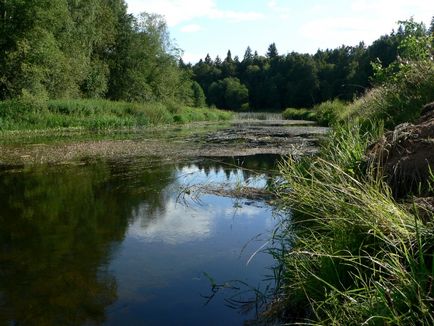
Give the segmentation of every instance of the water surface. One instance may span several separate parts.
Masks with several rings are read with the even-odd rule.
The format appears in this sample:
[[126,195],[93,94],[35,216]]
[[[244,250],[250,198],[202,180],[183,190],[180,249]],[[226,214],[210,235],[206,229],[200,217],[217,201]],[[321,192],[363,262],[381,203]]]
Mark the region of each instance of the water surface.
[[[256,158],[229,159],[229,162],[200,160],[162,165],[157,158],[137,159],[118,161],[100,160],[91,164],[56,166],[38,165],[21,169],[0,171],[0,324],[41,325],[242,325],[244,321],[254,317],[254,310],[247,314],[226,307],[224,299],[233,294],[230,290],[219,293],[208,303],[205,297],[211,294],[209,275],[219,284],[232,280],[240,280],[254,286],[259,285],[272,262],[269,256],[259,253],[247,264],[251,255],[261,247],[276,222],[271,207],[262,202],[202,194],[198,197],[187,192],[190,185],[223,182],[236,185],[247,181],[252,186],[264,186],[267,181],[263,174],[253,173],[249,170],[269,169],[274,159]],[[248,170],[238,168],[242,163]]]

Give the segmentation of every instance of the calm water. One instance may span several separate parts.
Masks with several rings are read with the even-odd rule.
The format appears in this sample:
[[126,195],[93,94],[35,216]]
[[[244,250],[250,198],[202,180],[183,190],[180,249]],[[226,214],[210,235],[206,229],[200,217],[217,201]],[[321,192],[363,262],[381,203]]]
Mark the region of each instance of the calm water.
[[219,293],[207,304],[206,296],[211,294],[210,282],[204,273],[208,274],[219,284],[232,280],[240,280],[256,287],[268,272],[266,267],[272,265],[271,257],[259,252],[248,265],[250,257],[264,242],[276,222],[271,208],[261,202],[207,195],[193,198],[187,194],[180,195],[180,189],[197,184],[228,182],[234,185],[248,180],[251,185],[261,186],[267,183],[263,175],[255,176],[234,166],[242,163],[252,169],[269,168],[272,161],[261,158],[230,160],[231,168],[220,162],[199,161],[161,166],[159,160],[141,159],[125,162],[110,162],[102,161],[84,165],[47,167],[42,166],[25,169],[0,171],[0,325],[242,325],[244,320],[254,317],[254,311],[244,314],[225,306],[225,298],[236,293],[227,289]]

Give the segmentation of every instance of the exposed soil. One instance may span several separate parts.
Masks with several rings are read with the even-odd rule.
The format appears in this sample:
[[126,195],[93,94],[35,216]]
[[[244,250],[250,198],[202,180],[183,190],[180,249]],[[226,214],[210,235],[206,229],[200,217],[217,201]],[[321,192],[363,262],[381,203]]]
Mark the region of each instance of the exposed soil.
[[[176,160],[181,158],[206,156],[207,157],[242,156],[261,154],[311,154],[316,152],[316,146],[319,138],[327,132],[327,128],[317,127],[308,122],[277,120],[246,120],[244,121],[235,121],[231,124],[220,129],[212,128],[204,128],[204,124],[197,123],[181,127],[177,126],[166,128],[165,136],[154,136],[155,129],[145,130],[130,139],[77,140],[56,142],[38,140],[37,143],[17,144],[6,142],[0,145],[0,166],[35,164],[47,163],[56,164],[75,162],[83,160],[103,157],[111,159],[146,156],[157,156],[167,160]],[[166,135],[172,131],[170,138]]]
[[395,196],[400,197],[406,196],[410,193],[417,194],[427,192],[430,171],[434,171],[434,103],[430,103],[423,108],[421,118],[414,124],[406,123],[399,125],[392,131],[387,133],[376,143],[371,146],[368,151],[368,159],[381,169],[388,183],[391,187]]

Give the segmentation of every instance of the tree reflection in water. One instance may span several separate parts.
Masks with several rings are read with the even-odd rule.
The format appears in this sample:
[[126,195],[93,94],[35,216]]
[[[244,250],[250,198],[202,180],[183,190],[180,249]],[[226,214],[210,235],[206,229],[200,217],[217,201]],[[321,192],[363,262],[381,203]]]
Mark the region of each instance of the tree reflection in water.
[[[116,283],[114,277],[108,273],[107,268],[111,252],[124,237],[134,207],[144,201],[148,202],[149,216],[157,216],[156,212],[164,210],[164,199],[161,191],[171,180],[173,167],[147,169],[140,173],[132,173],[129,165],[112,165],[101,162],[93,165],[73,167],[38,167],[15,173],[0,173],[0,324],[14,321],[20,324],[49,325],[78,325],[88,322],[100,323],[104,321],[104,313],[106,306],[116,300]],[[134,175],[134,186],[125,186],[126,180]]]
[[[174,192],[179,191],[180,178],[179,172],[190,165],[160,165],[160,161],[136,160],[124,162],[111,162],[101,161],[86,165],[70,166],[37,166],[14,171],[0,171],[0,324],[63,325],[101,324],[106,320],[106,308],[117,300],[117,282],[108,267],[116,250],[124,239],[127,231],[149,239],[162,238],[169,243],[178,244],[189,240],[208,236],[212,218],[204,213],[195,219],[194,226],[188,217],[178,216]],[[270,165],[263,163],[259,167],[255,160],[248,164],[248,159],[243,159],[244,166],[248,170],[234,172],[233,166],[241,163],[236,159],[196,163],[193,168],[222,175],[238,174],[245,179],[253,175],[248,169],[269,169]],[[169,230],[174,225],[174,232]]]

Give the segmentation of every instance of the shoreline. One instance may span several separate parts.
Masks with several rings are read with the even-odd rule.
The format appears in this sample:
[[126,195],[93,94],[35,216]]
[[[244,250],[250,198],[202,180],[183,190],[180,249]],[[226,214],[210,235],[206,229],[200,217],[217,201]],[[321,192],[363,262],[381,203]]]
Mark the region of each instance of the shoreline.
[[283,155],[296,154],[300,155],[316,153],[319,140],[329,129],[293,121],[281,121],[232,121],[221,124],[210,122],[191,123],[186,125],[168,125],[146,129],[111,131],[103,133],[81,133],[76,130],[62,130],[52,133],[45,131],[35,135],[33,132],[19,133],[14,133],[14,137],[7,139],[0,137],[0,166],[21,166],[31,164],[62,164],[84,160],[103,158],[108,159],[126,159],[136,157],[157,156],[163,159],[174,160],[182,158],[248,156],[260,154],[272,154]]

